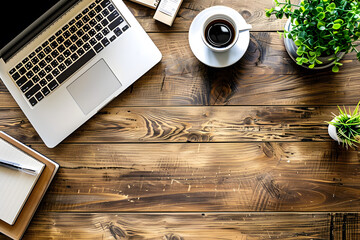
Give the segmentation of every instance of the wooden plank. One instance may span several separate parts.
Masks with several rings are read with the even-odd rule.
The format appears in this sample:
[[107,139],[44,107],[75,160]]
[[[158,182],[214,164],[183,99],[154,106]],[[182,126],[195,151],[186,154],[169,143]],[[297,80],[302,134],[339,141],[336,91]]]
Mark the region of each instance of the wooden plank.
[[[253,33],[250,46],[243,59],[231,67],[223,69],[215,69],[205,66],[197,60],[190,50],[186,33],[155,33],[150,35],[163,54],[163,60],[154,68],[113,101],[110,106],[149,106],[200,105],[320,105],[355,104],[359,101],[358,93],[360,92],[360,77],[359,72],[360,64],[356,59],[355,54],[350,54],[343,60],[345,64],[339,73],[333,74],[330,69],[318,71],[306,70],[294,63],[289,57],[284,48],[283,42],[276,33]],[[15,102],[1,82],[0,85],[0,107],[17,107]]]
[[155,11],[151,9],[129,1],[125,1],[125,2],[140,23],[147,32],[186,32],[188,31],[193,20],[201,11],[212,6],[221,5],[227,6],[232,8],[239,12],[249,24],[253,25],[253,31],[278,31],[282,30],[284,25],[285,25],[286,19],[281,20],[277,20],[273,17],[270,19],[265,16],[265,8],[270,8],[274,6],[273,0],[245,0],[241,1],[235,0],[211,0],[213,1],[205,0],[184,0],[179,12],[172,27],[166,25],[158,22],[153,19]]
[[326,211],[360,211],[360,177],[358,173],[360,168],[359,153],[355,150],[346,150],[334,143],[314,143],[299,142],[295,143],[226,143],[162,144],[102,144],[86,145],[65,144],[55,149],[49,149],[42,145],[31,145],[37,150],[59,163],[61,167],[44,200],[41,209],[51,211],[93,212],[132,211],[158,212],[169,211],[187,212],[192,211]]
[[[143,213],[139,214],[123,213],[73,213],[69,214],[65,213],[43,213],[35,216],[35,217],[23,239],[123,239],[161,239],[172,240],[195,239],[213,240],[222,239],[237,239],[241,240],[262,239],[330,239],[331,216],[329,213],[203,213],[205,214],[197,213],[177,214],[173,213],[149,214]],[[358,230],[355,235],[348,236],[360,237]],[[356,238],[342,238],[345,239],[358,239]],[[347,224],[348,228],[354,226]]]
[[335,214],[331,214],[331,229],[330,240],[345,240],[360,239],[360,221],[359,214],[357,213],[337,213]]
[[[106,107],[65,140],[65,143],[101,143],[124,142],[240,142],[249,141],[253,142],[268,141],[274,142],[295,141],[332,141],[328,135],[326,121],[332,121],[332,112],[338,113],[337,107],[305,107],[269,106],[265,107],[245,106],[218,106],[214,107],[121,107]],[[37,134],[23,114],[19,109],[0,109],[0,129],[27,144],[41,142]]]

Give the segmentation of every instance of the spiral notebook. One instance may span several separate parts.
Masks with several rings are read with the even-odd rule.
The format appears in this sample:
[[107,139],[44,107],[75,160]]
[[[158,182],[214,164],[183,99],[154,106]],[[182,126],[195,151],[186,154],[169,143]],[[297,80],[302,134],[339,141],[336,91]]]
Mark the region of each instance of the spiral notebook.
[[37,175],[31,175],[14,170],[0,167],[0,232],[14,239],[20,239],[24,233],[43,197],[58,169],[59,165],[6,134],[0,131],[0,158],[2,159],[25,164],[37,171]]

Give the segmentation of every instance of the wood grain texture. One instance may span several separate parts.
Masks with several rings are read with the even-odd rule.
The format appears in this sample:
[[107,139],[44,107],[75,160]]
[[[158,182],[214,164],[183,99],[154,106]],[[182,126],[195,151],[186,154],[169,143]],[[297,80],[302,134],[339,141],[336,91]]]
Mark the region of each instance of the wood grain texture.
[[[319,107],[253,106],[227,106],[197,107],[192,107],[107,107],[102,110],[65,140],[65,143],[89,143],[100,142],[104,143],[121,142],[220,142],[269,141],[275,142],[294,141],[332,141],[328,135],[326,121],[332,121],[332,112],[338,113],[337,107]],[[26,143],[32,143],[41,142],[37,134],[21,111],[17,109],[0,109],[0,130],[1,130]]]
[[229,213],[167,214],[148,214],[114,213],[108,214],[92,213],[42,213],[35,217],[23,239],[106,239],[110,240],[131,239],[145,239],[184,240],[201,239],[205,240],[214,239],[231,240],[236,239],[243,240],[266,239],[284,239],[291,240],[298,239],[351,240],[360,238],[359,223],[359,214],[347,213],[298,213],[294,214],[284,213]]
[[[306,106],[319,105],[356,104],[359,100],[360,83],[359,66],[355,54],[348,54],[343,61],[344,65],[339,73],[333,75],[330,69],[318,71],[307,70],[295,64],[285,51],[283,41],[276,33],[261,32],[252,34],[251,43],[247,52],[243,58],[233,66],[223,69],[214,69],[206,66],[198,61],[192,53],[189,47],[187,33],[155,33],[150,36],[163,54],[162,61],[117,98],[111,102],[110,106],[160,106],[219,105],[302,105]],[[0,85],[0,107],[17,107],[15,102],[1,82]]]
[[[273,0],[185,0],[172,29],[152,19],[154,11],[129,1],[125,2],[163,54],[163,60],[55,149],[45,147],[2,83],[0,81],[0,130],[4,131],[59,163],[61,167],[34,218],[24,239],[162,239],[170,240],[199,239],[322,239],[339,240],[360,239],[359,213],[360,209],[360,156],[357,149],[346,150],[328,138],[326,121],[332,120],[331,112],[337,112],[336,105],[355,106],[359,100],[360,84],[359,65],[354,54],[348,54],[342,61],[344,65],[339,73],[333,74],[330,69],[314,71],[304,69],[296,65],[285,51],[283,41],[276,32],[282,29],[286,20],[266,19],[264,9],[273,6]],[[201,11],[213,5],[230,6],[239,12],[253,27],[249,48],[243,58],[231,67],[220,69],[210,68],[199,62],[191,52],[188,41],[188,30],[193,19]]]
[[[302,213],[298,214],[278,213],[261,214],[245,213],[234,213],[214,214],[210,213],[196,214],[133,214],[123,213],[101,214],[78,214],[56,213],[50,213],[46,214],[40,214],[35,217],[26,234],[23,239],[110,239],[151,239],[180,240],[203,239],[205,240],[230,239],[250,240],[255,239],[330,239],[331,220],[333,215],[326,213]],[[355,236],[359,237],[359,229],[346,233],[346,236]],[[345,227],[354,228],[353,224],[347,222]]]
[[48,149],[42,145],[31,145],[37,150],[59,163],[61,167],[43,202],[41,209],[49,211],[97,212],[128,211],[145,212],[197,211],[329,211],[343,211],[352,212],[360,210],[360,177],[358,173],[360,167],[359,156],[356,150],[347,151],[333,142],[325,143],[265,143],[227,143],[141,144],[103,144],[87,145],[65,144],[55,149]]

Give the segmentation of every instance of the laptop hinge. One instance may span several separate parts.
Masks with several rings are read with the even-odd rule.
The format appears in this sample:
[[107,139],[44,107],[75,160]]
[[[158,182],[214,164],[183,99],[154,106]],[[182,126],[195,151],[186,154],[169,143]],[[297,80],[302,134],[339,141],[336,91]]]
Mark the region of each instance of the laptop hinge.
[[76,3],[80,0],[68,0],[66,1],[65,1],[57,8],[54,11],[46,13],[47,17],[43,20],[41,22],[31,29],[27,29],[26,34],[22,34],[25,36],[21,38],[21,39],[14,43],[10,46],[7,46],[7,49],[1,54],[0,58],[1,58],[6,62],[29,42],[38,35],[44,30],[53,22],[57,19],[62,15]]

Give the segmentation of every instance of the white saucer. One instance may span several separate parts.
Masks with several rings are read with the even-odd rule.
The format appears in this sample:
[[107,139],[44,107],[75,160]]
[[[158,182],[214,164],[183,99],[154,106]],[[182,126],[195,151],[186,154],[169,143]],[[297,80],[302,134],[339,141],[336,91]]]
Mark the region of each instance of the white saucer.
[[243,31],[239,34],[239,38],[237,42],[229,51],[221,53],[211,51],[204,43],[201,36],[202,32],[202,26],[204,22],[208,16],[214,13],[220,13],[228,15],[235,19],[239,25],[239,29],[243,25],[247,24],[243,17],[238,12],[231,8],[223,6],[215,6],[204,10],[197,15],[193,21],[190,27],[189,32],[189,41],[190,47],[194,55],[203,63],[211,67],[220,68],[226,67],[231,65],[235,63],[240,60],[245,53],[248,47],[250,40],[250,34],[249,30]]

